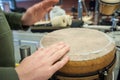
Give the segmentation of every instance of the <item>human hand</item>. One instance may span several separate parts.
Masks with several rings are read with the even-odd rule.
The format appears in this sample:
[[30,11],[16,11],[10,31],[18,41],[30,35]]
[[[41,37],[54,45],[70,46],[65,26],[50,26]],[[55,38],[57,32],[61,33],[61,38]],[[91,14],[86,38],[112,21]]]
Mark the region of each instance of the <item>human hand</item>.
[[29,8],[27,10],[23,15],[21,20],[23,25],[31,25],[43,18],[48,11],[51,10],[51,9],[53,6],[54,5],[60,0],[42,0],[44,1],[40,2]]
[[59,43],[58,43],[46,48],[41,48],[30,56],[26,58],[21,62],[19,66],[15,68],[15,69],[18,74],[20,80],[48,80],[55,72],[61,68],[67,63],[69,59],[68,56],[65,55],[69,50],[70,49],[69,46],[62,42],[61,42]]

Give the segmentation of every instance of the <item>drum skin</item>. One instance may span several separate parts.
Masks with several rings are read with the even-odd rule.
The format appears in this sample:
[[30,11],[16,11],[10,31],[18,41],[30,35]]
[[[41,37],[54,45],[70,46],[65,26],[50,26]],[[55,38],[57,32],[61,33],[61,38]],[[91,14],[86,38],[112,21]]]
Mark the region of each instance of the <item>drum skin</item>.
[[106,2],[100,1],[100,8],[99,9],[101,14],[106,15],[112,15],[120,6],[120,0],[118,3],[114,2],[116,3]]
[[[57,42],[62,41],[70,45],[72,51],[68,52],[68,56],[70,57],[70,61],[62,68],[58,71],[64,74],[73,75],[90,73],[95,72],[104,68],[110,64],[113,60],[115,56],[115,50],[116,52],[115,45],[115,44],[113,40],[106,34],[102,32],[95,30],[91,29],[77,28],[66,28],[68,29],[63,29],[51,32],[44,36],[42,40],[40,41],[40,45],[42,45],[42,47],[46,47],[52,44]],[[61,80],[97,80],[98,76],[99,75],[95,75],[90,77],[74,79],[67,77],[62,77],[58,75],[58,78]],[[114,66],[112,66],[110,71],[111,73]],[[104,47],[105,46],[107,47]]]
[[120,3],[120,0],[100,0],[105,3],[109,3],[113,4],[116,3]]

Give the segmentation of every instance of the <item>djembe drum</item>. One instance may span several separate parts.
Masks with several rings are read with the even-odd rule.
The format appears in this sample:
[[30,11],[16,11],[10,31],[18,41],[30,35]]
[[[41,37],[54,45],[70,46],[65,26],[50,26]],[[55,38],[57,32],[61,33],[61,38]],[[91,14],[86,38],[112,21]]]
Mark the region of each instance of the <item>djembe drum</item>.
[[56,79],[54,80],[112,80],[112,72],[116,61],[115,50],[116,52],[114,41],[108,36],[104,33],[100,31],[90,29],[78,28],[66,28],[68,29],[63,29],[54,31],[50,33],[49,33],[43,37],[40,43],[41,43],[42,47],[46,47],[54,43],[62,41],[70,45],[70,49],[71,48],[67,55],[70,57],[70,61],[61,69],[56,73]]
[[120,0],[101,0],[99,1],[100,3],[100,13],[104,15],[112,15],[120,6]]

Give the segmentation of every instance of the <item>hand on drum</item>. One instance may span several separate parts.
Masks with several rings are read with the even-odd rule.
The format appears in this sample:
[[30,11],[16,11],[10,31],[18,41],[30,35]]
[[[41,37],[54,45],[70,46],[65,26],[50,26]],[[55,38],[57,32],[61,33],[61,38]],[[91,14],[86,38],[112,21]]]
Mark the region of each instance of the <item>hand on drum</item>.
[[67,55],[66,57],[66,53],[69,51],[70,47],[66,44],[62,42],[58,42],[60,43],[57,43],[46,48],[40,48],[34,53],[30,56],[26,58],[21,62],[19,66],[15,68],[20,80],[48,80],[55,72],[61,68],[67,63],[69,59]]

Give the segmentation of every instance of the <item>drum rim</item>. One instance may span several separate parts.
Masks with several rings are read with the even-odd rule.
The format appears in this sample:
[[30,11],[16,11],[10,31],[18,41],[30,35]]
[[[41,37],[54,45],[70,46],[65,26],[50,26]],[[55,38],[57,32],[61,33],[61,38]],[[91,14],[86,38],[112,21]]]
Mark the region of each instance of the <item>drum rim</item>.
[[[112,38],[105,34],[100,32],[100,33],[106,37],[109,41],[109,43],[103,48],[99,50],[92,51],[91,53],[97,53],[105,50],[111,43],[115,44],[115,43]],[[43,48],[44,48],[44,46],[42,42],[45,40],[43,40],[46,35],[50,33],[48,33],[42,37],[40,41],[40,47]],[[90,59],[82,59],[85,60],[89,60],[96,59],[97,58],[92,58]],[[97,57],[98,58],[103,56],[107,54],[104,54],[104,55]],[[86,28],[82,28],[80,29],[84,29]],[[90,29],[88,30],[92,30],[94,29]],[[73,60],[71,61],[75,61],[77,60]],[[70,28],[69,27],[69,29],[70,29]],[[113,49],[114,49],[114,48],[113,47]],[[111,50],[110,49],[110,51],[111,51]],[[80,61],[81,61],[81,60],[80,59]]]
[[100,4],[102,1],[102,3],[111,4],[119,4],[120,6],[120,2],[113,3],[109,3],[99,0]]
[[116,64],[116,57],[117,59],[116,55],[117,57],[116,53],[111,63],[102,69],[98,70],[94,72],[92,72],[81,74],[68,74],[58,71],[54,74],[56,75],[66,77],[72,77],[77,78],[84,77],[88,77],[102,74],[103,72],[108,71],[113,65],[114,67],[115,62]]

